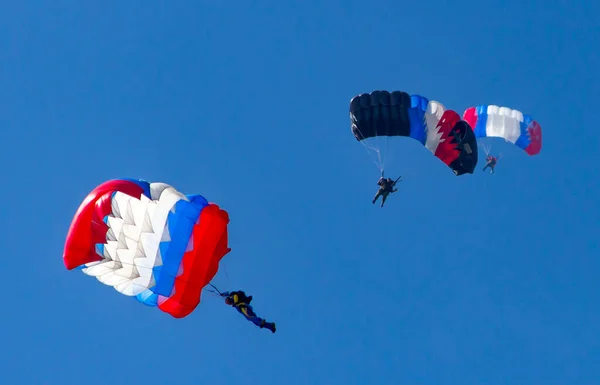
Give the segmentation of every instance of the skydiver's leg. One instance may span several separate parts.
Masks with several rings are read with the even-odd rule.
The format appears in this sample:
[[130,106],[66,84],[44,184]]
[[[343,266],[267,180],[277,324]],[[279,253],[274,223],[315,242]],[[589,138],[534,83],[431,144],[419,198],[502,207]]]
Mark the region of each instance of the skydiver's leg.
[[276,324],[273,322],[265,322],[263,326],[265,328],[269,330],[273,333],[277,332],[276,331]]
[[252,306],[240,305],[239,306],[235,308],[248,320],[252,321],[256,316],[256,314],[254,312]]
[[383,207],[386,200],[389,194],[390,193],[384,193],[383,195],[382,193],[382,198],[381,207]]
[[379,189],[374,198],[372,202],[374,204],[377,200],[382,194],[382,190],[380,189]]
[[240,306],[239,310],[246,318],[248,320],[253,323],[257,326],[261,328],[266,328],[274,333],[276,329],[275,323],[265,321],[267,320],[261,318],[256,315],[251,306]]
[[252,322],[260,328],[265,328],[269,330],[274,334],[276,330],[276,326],[274,322],[268,322],[264,319],[257,317],[255,317]]
[[256,316],[248,318],[248,320],[257,326],[261,328],[265,326],[264,325],[266,322],[266,320]]
[[483,169],[482,171],[485,171],[489,166],[490,168],[490,164],[489,163],[487,164],[486,165]]

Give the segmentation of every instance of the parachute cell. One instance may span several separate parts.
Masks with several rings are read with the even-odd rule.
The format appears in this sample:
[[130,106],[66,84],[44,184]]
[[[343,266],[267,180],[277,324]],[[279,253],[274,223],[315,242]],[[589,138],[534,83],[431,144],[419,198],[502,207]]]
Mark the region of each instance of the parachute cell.
[[[439,159],[452,169],[457,176],[467,173],[472,174],[477,164],[477,146],[476,139],[469,125],[454,111],[445,109],[442,104],[419,95],[411,95],[401,91],[372,91],[374,92],[357,95],[351,99],[350,106],[351,130],[356,139],[361,142],[380,137],[409,137],[421,143]],[[378,154],[380,149],[374,149]]]
[[476,138],[502,138],[522,149],[529,155],[536,155],[541,151],[542,141],[542,133],[541,126],[529,116],[517,110],[493,105],[479,105],[479,106],[468,108],[463,115],[463,119],[469,123],[474,131]]
[[105,182],[94,189],[81,204],[73,219],[65,243],[63,260],[68,271],[78,267],[86,274],[92,276],[126,296],[130,296],[147,305],[154,306],[176,318],[181,318],[190,314],[199,304],[202,290],[216,274],[220,260],[229,252],[227,228],[229,217],[226,212],[200,195],[184,195],[168,184],[129,179],[120,179]]

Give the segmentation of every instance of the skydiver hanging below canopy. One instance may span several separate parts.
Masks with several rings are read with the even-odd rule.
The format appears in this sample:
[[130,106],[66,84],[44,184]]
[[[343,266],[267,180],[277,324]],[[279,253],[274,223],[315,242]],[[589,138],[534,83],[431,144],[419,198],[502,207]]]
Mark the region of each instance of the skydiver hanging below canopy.
[[389,194],[399,190],[394,188],[397,182],[402,180],[402,176],[398,177],[395,182],[391,178],[387,178],[381,177],[376,184],[380,186],[372,202],[374,204],[381,195],[382,199],[381,206],[382,208]]
[[230,292],[219,292],[211,283],[211,285],[218,293],[221,297],[225,298],[225,303],[233,307],[249,321],[261,328],[265,328],[269,330],[274,334],[276,330],[276,326],[274,322],[268,322],[264,319],[257,316],[254,311],[252,306],[249,305],[252,300],[252,296],[247,296],[245,292],[241,290]]
[[497,163],[498,157],[495,157],[491,155],[488,155],[486,158],[486,162],[487,162],[483,170],[484,172],[489,166],[490,168],[490,174],[492,174],[494,173],[494,169]]

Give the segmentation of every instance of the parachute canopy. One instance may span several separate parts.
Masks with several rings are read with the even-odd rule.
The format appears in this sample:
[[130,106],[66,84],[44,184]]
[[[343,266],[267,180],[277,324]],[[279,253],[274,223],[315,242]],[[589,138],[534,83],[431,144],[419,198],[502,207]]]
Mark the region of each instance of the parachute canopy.
[[111,286],[123,295],[135,297],[138,301],[150,306],[154,306],[176,318],[181,318],[190,314],[200,302],[201,291],[217,273],[219,261],[229,252],[227,228],[229,221],[228,213],[199,195],[184,195],[168,184],[129,179],[119,179],[105,182],[94,189],[81,204],[72,221],[64,248],[63,260],[67,269],[80,268],[85,274],[96,277],[102,283]]
[[468,122],[474,131],[476,138],[494,137],[503,138],[507,141],[521,148],[529,155],[535,155],[540,152],[542,145],[542,133],[541,126],[528,115],[526,115],[519,111],[505,107],[501,107],[494,105],[479,105],[479,106],[468,108],[463,115],[463,119]]
[[446,110],[442,104],[436,101],[431,101],[421,95],[411,95],[401,91],[374,91],[355,96],[351,99],[350,106],[351,130],[357,140],[361,142],[372,138],[383,137],[409,137],[421,143],[458,175],[468,173],[472,174],[476,166],[478,158],[477,149],[477,142],[473,132],[467,122],[461,120],[459,114],[451,110]]

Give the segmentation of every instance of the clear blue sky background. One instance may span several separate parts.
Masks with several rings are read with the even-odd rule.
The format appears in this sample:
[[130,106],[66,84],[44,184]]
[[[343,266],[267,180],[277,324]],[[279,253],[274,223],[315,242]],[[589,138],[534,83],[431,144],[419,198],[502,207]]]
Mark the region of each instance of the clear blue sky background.
[[[297,385],[379,384],[384,385],[508,384],[583,385],[600,383],[600,312],[598,308],[598,233],[600,229],[598,194],[598,115],[600,10],[594,2],[498,1],[421,2],[328,0],[244,1],[107,1],[97,2],[55,1],[4,2],[0,14],[0,126],[2,177],[0,224],[3,261],[0,372],[1,384],[102,385],[110,384]],[[62,259],[63,244],[72,216],[87,193],[101,182],[120,176],[167,182],[186,193],[201,193],[230,212],[230,252],[215,282],[225,289],[243,288],[253,295],[257,313],[278,323],[277,334],[258,329],[210,294],[190,317],[179,320],[122,295],[78,271],[66,271]],[[401,174],[405,180],[383,209],[371,204],[379,171],[349,130],[348,103],[353,95],[377,89],[398,89],[435,99],[460,112],[471,105],[493,103],[514,107],[537,118],[544,130],[543,152],[535,158],[502,141],[494,141],[493,150],[504,153],[494,176],[481,172],[482,159],[475,174],[458,177],[416,142],[401,139],[390,150],[389,176]]]

